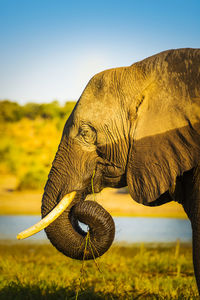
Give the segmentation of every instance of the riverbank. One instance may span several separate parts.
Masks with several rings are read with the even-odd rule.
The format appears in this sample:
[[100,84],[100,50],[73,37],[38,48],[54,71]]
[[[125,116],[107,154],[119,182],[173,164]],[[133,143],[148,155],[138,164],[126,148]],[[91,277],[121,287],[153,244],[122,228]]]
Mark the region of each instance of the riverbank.
[[[101,204],[106,210],[110,212],[112,216],[120,216],[143,217],[154,217],[177,218],[181,218],[185,219],[187,217],[181,205],[177,203],[173,202],[157,207],[147,207],[143,205],[139,204],[132,199],[129,194],[123,192],[123,190],[110,189],[106,188],[100,193],[95,196],[95,200]],[[0,215],[40,215],[41,202],[42,196],[42,191],[16,191],[16,178],[13,176],[6,176],[0,178]],[[94,195],[89,195],[87,199],[94,199]]]
[[192,260],[192,252],[191,245],[178,244],[154,245],[149,246],[145,244],[124,246],[116,245],[112,246],[108,252],[94,262],[94,261],[81,262],[68,258],[61,254],[50,245],[18,244],[4,244],[0,243],[0,266],[1,270],[0,277],[0,299],[15,300],[35,299],[40,300],[47,299],[48,300],[61,299],[75,299],[78,294],[78,300],[96,299],[100,300],[121,299],[197,299],[198,295],[193,271]]

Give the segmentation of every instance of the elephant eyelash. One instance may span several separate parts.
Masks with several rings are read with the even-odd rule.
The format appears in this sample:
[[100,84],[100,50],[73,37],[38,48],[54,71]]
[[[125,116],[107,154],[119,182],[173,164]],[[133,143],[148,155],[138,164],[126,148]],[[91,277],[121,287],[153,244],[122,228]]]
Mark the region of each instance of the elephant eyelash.
[[92,127],[87,125],[83,125],[79,130],[78,136],[82,138],[82,140],[83,140],[87,143],[93,143],[93,145],[96,141],[96,130]]

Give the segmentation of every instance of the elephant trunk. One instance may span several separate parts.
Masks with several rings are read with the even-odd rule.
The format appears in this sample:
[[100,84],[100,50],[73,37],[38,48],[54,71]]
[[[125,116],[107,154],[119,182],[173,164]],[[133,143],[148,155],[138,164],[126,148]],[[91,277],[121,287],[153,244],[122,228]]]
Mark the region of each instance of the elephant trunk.
[[[109,213],[101,206],[97,203],[93,201],[85,201],[80,193],[77,193],[75,198],[66,210],[52,223],[45,229],[47,235],[53,245],[61,252],[67,256],[72,258],[81,260],[84,259],[93,259],[100,256],[108,250],[112,243],[114,238],[115,229],[113,220]],[[54,209],[60,199],[60,188],[57,189],[52,180],[48,179],[42,201],[42,217],[45,217],[48,213]],[[87,225],[88,225],[88,233],[84,232],[79,225],[79,221]]]

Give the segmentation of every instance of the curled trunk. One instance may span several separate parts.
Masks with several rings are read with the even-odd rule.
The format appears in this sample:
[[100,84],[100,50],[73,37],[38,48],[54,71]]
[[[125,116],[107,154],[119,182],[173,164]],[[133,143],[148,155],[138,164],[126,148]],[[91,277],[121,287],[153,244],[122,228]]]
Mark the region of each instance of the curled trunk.
[[[63,212],[56,220],[45,229],[47,235],[53,245],[61,252],[67,256],[72,258],[81,260],[84,259],[93,259],[102,255],[109,249],[113,241],[115,232],[115,228],[113,220],[109,213],[100,205],[93,201],[82,201],[76,198],[70,207]],[[59,198],[59,191],[55,190],[50,182],[48,182],[43,196],[42,207],[42,217],[46,216],[56,205]],[[82,230],[79,225],[79,221],[87,225],[89,230],[88,234]]]

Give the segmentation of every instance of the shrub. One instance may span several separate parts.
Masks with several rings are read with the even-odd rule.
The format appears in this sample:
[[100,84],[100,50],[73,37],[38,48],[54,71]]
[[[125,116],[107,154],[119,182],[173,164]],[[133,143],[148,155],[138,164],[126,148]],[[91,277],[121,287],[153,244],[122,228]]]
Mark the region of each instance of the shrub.
[[75,102],[66,102],[65,106],[60,106],[58,102],[56,101],[46,104],[28,103],[23,106],[13,102],[6,100],[0,102],[0,170],[1,174],[11,174],[16,176],[19,183],[18,190],[33,189],[41,189],[44,185],[55,154],[61,137],[63,127],[66,120],[69,116],[74,106]]
[[23,106],[19,105],[18,103],[7,100],[3,100],[5,101],[0,101],[0,121],[5,122],[16,122],[20,120],[25,117],[29,119],[34,120],[37,118],[48,119],[62,119],[67,118],[70,114],[75,104],[75,102],[66,102],[64,106],[61,106],[58,101],[54,101],[50,103],[45,103],[41,104],[35,103],[28,103]]
[[47,173],[42,169],[37,169],[35,170],[33,169],[24,174],[20,180],[17,189],[20,190],[32,190],[41,189],[42,186],[43,188],[47,179]]
[[18,103],[12,102],[11,102],[8,100],[3,100],[5,101],[0,101],[0,121],[11,122],[15,122],[21,119],[23,113],[21,107]]

